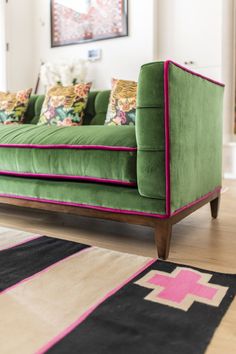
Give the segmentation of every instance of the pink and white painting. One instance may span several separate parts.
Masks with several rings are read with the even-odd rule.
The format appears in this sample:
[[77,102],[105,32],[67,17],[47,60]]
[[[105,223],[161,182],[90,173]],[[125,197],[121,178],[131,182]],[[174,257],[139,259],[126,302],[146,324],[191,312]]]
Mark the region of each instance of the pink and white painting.
[[125,36],[128,36],[128,27],[127,0],[79,0],[75,1],[71,0],[51,0],[51,46],[54,47],[81,43]]

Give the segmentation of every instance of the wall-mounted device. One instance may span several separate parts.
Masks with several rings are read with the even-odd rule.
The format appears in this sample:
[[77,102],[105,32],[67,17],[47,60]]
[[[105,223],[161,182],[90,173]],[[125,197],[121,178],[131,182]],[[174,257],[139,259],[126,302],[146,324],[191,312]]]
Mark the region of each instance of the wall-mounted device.
[[96,61],[101,59],[101,54],[102,52],[100,48],[92,48],[94,49],[89,49],[88,52],[88,60],[91,61]]

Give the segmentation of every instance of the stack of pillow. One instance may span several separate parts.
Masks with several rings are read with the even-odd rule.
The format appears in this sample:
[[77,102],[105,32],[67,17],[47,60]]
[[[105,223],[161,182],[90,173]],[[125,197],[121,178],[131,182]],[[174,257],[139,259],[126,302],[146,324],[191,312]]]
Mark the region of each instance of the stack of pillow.
[[[80,83],[75,85],[64,87],[60,85],[55,86],[49,89],[44,100],[38,125],[74,126],[78,126],[83,124],[84,113],[87,103],[92,83]],[[137,92],[137,83],[132,81],[112,79],[112,87],[105,123],[105,125],[135,125],[136,100]],[[16,93],[8,93],[0,92],[0,124],[24,124],[25,113],[28,107],[32,89],[19,91]]]

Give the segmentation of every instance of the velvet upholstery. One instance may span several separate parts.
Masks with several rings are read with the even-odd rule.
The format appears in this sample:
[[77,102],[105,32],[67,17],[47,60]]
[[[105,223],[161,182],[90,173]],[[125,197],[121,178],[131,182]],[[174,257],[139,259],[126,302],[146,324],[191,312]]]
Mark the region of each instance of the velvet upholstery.
[[34,118],[36,114],[35,113],[35,108],[36,102],[38,98],[38,96],[36,95],[31,95],[28,106],[27,110],[26,110],[24,122],[26,124],[30,124]]
[[44,95],[32,95],[30,98],[29,105],[25,115],[25,123],[28,124],[36,124],[38,123],[42,107],[45,97]]
[[171,210],[172,212],[201,197],[221,185],[222,173],[222,119],[223,97],[224,88],[221,86],[186,71],[170,62],[169,67],[169,106],[170,114],[169,118],[170,122],[170,150],[171,162],[170,166],[171,178],[170,184],[171,202]]
[[95,101],[98,94],[98,91],[90,91],[88,100],[87,105],[85,110],[85,114],[83,120],[83,125],[90,125],[90,124],[96,113],[95,106]]
[[105,121],[108,107],[110,95],[110,92],[111,91],[107,90],[99,93],[98,94],[96,97],[95,102],[95,111],[96,113],[92,121],[91,122],[92,125],[103,125]]
[[[97,127],[91,126],[65,127],[58,129],[54,126],[49,127],[43,126],[21,125],[23,126],[13,126],[0,129],[0,174],[27,174],[33,177],[40,175],[43,177],[50,177],[90,179],[101,179],[105,182],[118,183],[127,183],[136,184],[136,140],[134,127],[122,126],[118,127],[118,131],[115,126],[101,126]],[[127,146],[129,151],[124,151]]]

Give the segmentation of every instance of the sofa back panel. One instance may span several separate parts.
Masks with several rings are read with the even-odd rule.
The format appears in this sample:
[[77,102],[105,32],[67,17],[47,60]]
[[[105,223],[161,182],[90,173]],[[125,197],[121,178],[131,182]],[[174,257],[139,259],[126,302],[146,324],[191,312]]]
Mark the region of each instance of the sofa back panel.
[[137,108],[136,115],[136,134],[138,151],[137,160],[137,177],[139,193],[143,196],[151,198],[164,199],[166,194],[165,189],[165,145],[164,112],[164,64],[161,62],[157,63],[144,64],[141,69],[138,84]]
[[37,99],[35,103],[35,116],[32,121],[32,124],[37,124],[39,120],[41,112],[42,107],[45,97],[44,95],[38,95]]
[[170,62],[169,65],[169,80],[168,84],[169,88],[169,110],[170,132],[170,153],[171,159],[170,166],[171,182],[170,180],[171,202],[171,210],[172,212],[199,198],[212,191],[217,187],[221,185],[222,135],[222,125],[223,87],[203,78],[190,73]]
[[91,122],[92,125],[104,125],[105,120],[109,102],[110,94],[110,90],[105,90],[107,91],[102,91],[97,94],[95,101],[95,115],[92,121]]

